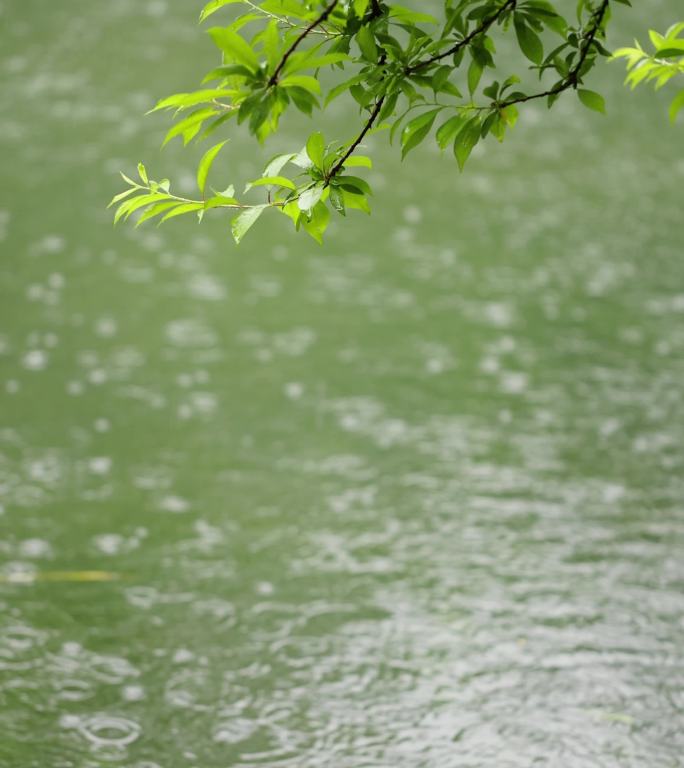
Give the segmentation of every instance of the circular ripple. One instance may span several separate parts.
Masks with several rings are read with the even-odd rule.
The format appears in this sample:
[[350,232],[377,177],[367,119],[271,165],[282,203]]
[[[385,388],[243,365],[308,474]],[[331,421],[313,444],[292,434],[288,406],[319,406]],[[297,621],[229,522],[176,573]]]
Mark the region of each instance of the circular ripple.
[[93,687],[88,681],[76,678],[71,679],[64,679],[55,684],[57,698],[66,701],[70,701],[74,702],[86,700],[94,695]]
[[139,738],[141,731],[139,724],[131,720],[121,717],[97,714],[84,719],[79,723],[78,728],[80,732],[94,747],[124,747],[134,742]]
[[40,649],[47,639],[47,634],[29,626],[16,624],[0,628],[0,669],[15,670],[29,669],[39,663],[42,653]]

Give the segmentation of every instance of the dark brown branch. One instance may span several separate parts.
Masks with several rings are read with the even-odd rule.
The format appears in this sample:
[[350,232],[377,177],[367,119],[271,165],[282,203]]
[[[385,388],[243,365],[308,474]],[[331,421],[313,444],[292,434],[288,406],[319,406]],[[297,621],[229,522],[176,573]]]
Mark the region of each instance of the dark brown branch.
[[585,43],[582,50],[579,60],[571,72],[571,75],[576,85],[577,77],[590,51],[591,47],[602,24],[609,6],[610,0],[602,0],[601,5],[594,14],[594,20],[585,39]]
[[268,86],[271,87],[276,85],[279,77],[288,60],[305,38],[319,26],[325,22],[338,4],[338,0],[332,0],[320,15],[306,27],[294,41],[282,57],[275,70],[268,82]]
[[447,50],[441,53],[419,62],[407,68],[406,73],[410,74],[456,53],[468,45],[478,36],[486,32],[506,11],[515,7],[517,0],[507,0],[495,13],[483,20],[480,25],[473,30],[465,37]]
[[384,103],[385,97],[384,95],[379,98],[357,138],[352,143],[340,160],[333,166],[326,176],[325,187],[329,184],[331,179],[339,173],[347,160],[355,151],[372,127],[377,119]]
[[592,21],[584,40],[578,60],[565,78],[548,90],[502,102],[498,107],[503,108],[515,104],[528,102],[534,100],[559,94],[572,87],[577,87],[580,72],[589,54],[592,45],[597,35],[609,6],[610,0],[602,0],[600,7],[594,12]]
[[370,20],[380,17],[383,13],[379,0],[371,0],[371,13]]

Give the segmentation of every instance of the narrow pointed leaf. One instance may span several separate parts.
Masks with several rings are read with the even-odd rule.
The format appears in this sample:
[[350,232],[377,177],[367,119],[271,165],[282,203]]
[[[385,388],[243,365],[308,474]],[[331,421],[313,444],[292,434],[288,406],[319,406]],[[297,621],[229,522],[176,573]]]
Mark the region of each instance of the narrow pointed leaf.
[[265,204],[243,210],[232,220],[231,229],[236,244],[240,243],[245,235],[258,219],[264,211],[269,206]]
[[199,164],[197,172],[197,181],[198,187],[201,193],[204,194],[207,178],[212,165],[217,155],[228,140],[226,140],[211,147],[203,156]]

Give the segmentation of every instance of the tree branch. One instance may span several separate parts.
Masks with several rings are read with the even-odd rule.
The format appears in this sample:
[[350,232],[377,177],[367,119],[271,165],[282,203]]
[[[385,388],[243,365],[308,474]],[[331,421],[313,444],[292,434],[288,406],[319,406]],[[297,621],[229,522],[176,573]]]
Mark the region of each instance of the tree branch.
[[[502,6],[491,16],[485,20],[467,36],[447,51],[418,63],[407,69],[406,74],[410,73],[446,57],[466,46],[476,37],[484,32],[502,16],[504,12],[515,7],[517,0],[506,0]],[[384,94],[377,101],[361,131],[341,158],[335,164],[328,173],[325,180],[325,186],[329,185],[331,179],[339,173],[347,159],[352,155],[376,122],[385,100]],[[382,13],[378,0],[372,0],[372,14]]]
[[597,35],[609,6],[610,0],[603,0],[600,6],[594,13],[594,19],[588,33],[585,38],[586,42],[582,49],[580,57],[571,74],[576,83],[577,76],[583,65],[589,53],[591,46]]
[[281,59],[274,72],[271,76],[268,82],[269,87],[275,86],[282,71],[290,57],[305,38],[319,26],[325,22],[338,4],[338,0],[332,0],[320,15],[306,27],[294,41]]
[[483,20],[481,24],[472,31],[469,34],[446,51],[419,62],[407,68],[406,72],[409,75],[418,70],[456,53],[464,47],[470,44],[474,38],[487,31],[507,10],[511,10],[515,7],[517,0],[507,0],[494,14]]
[[499,106],[503,108],[515,104],[528,102],[537,99],[559,94],[572,87],[577,88],[579,74],[586,60],[593,42],[597,35],[609,6],[610,0],[602,0],[601,4],[593,15],[591,24],[588,28],[578,61],[569,72],[567,76],[553,87],[545,91],[502,102]]
[[371,0],[371,19],[379,18],[383,13],[379,0]]
[[379,115],[385,100],[384,94],[377,101],[370,115],[359,134],[342,157],[331,169],[326,176],[325,182],[324,186],[328,186],[331,179],[339,173],[347,159],[351,156],[363,140],[374,124]]

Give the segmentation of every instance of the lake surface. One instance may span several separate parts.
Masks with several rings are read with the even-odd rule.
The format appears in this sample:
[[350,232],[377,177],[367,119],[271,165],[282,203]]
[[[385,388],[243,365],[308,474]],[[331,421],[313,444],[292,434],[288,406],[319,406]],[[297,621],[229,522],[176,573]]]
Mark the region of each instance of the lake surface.
[[[278,216],[259,227],[236,250],[221,216],[201,226],[180,219],[161,228],[113,228],[105,204],[121,188],[115,173],[145,158],[151,173],[191,185],[195,153],[158,149],[166,118],[141,116],[158,97],[192,86],[213,61],[209,43],[196,27],[196,4],[156,0],[92,3],[0,2],[0,143],[3,159],[0,201],[0,767],[5,768],[499,768],[674,768],[684,765],[684,268],[682,248],[683,127],[666,123],[667,95],[623,91],[621,65],[603,66],[591,81],[608,94],[609,117],[601,118],[565,97],[550,116],[537,104],[525,110],[511,140],[475,153],[464,176],[427,146],[402,165],[380,137],[373,138],[375,213],[331,230],[324,248],[290,232]],[[682,8],[673,0],[620,12],[613,45],[678,20]],[[247,179],[264,153],[238,135],[222,155],[227,182]],[[117,580],[78,582],[74,572],[110,572]],[[302,141],[295,125],[266,154]]]

